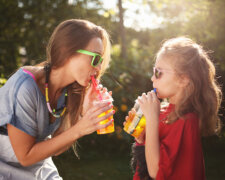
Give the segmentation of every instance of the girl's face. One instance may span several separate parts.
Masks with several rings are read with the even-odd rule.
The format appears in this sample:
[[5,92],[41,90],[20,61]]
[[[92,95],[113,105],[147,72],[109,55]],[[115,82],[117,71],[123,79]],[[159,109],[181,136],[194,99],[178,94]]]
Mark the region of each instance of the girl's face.
[[162,57],[158,56],[160,57],[156,60],[155,67],[155,75],[154,73],[151,79],[153,83],[153,87],[156,88],[158,98],[165,99],[163,98],[168,98],[170,103],[175,104],[176,104],[177,100],[178,100],[178,96],[180,93],[182,89],[183,85],[181,80],[175,72],[175,71],[172,65],[170,58],[166,58],[165,56]]
[[[67,71],[70,75],[72,80],[71,79],[72,82],[76,81],[82,86],[88,86],[89,83],[91,79],[91,76],[95,76],[99,74],[99,72],[101,69],[101,63],[99,64],[95,67],[91,66],[91,64],[93,56],[85,54],[79,53],[78,54],[70,58],[68,62]],[[103,44],[101,39],[99,38],[93,38],[89,43],[85,49],[84,47],[84,50],[102,55],[103,53]]]

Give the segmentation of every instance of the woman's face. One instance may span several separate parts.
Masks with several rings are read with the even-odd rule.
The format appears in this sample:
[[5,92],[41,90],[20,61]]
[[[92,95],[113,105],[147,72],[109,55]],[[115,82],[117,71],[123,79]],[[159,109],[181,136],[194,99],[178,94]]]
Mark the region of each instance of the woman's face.
[[[70,58],[68,64],[67,69],[67,73],[69,73],[71,77],[73,82],[77,81],[81,86],[88,86],[89,83],[91,79],[91,76],[95,76],[99,74],[99,72],[101,69],[101,64],[100,64],[95,67],[91,66],[91,63],[93,56],[87,55],[88,54],[76,53],[78,54]],[[89,43],[86,48],[83,49],[90,52],[96,53],[102,56],[103,52],[103,43],[101,39],[99,38],[93,38]]]
[[158,73],[159,77],[157,79],[155,75],[153,75],[151,79],[153,83],[153,87],[156,88],[158,98],[165,99],[163,98],[168,98],[170,102],[171,103],[176,104],[177,100],[178,100],[178,96],[180,93],[182,89],[181,80],[175,72],[173,67],[170,61],[172,59],[164,57],[160,57],[156,60],[155,67],[156,69],[160,71],[160,73]]

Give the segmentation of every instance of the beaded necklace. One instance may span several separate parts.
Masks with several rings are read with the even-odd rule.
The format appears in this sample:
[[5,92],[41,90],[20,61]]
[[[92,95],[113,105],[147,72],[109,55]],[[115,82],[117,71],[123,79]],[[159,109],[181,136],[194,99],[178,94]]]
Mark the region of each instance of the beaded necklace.
[[51,106],[50,105],[48,94],[48,84],[50,69],[50,65],[46,65],[44,68],[46,74],[45,87],[45,94],[47,106],[49,111],[55,118],[59,118],[60,117],[64,115],[62,114],[64,114],[66,110],[67,98],[68,97],[67,88],[65,91],[65,100],[64,104],[61,108],[55,109],[52,110]]

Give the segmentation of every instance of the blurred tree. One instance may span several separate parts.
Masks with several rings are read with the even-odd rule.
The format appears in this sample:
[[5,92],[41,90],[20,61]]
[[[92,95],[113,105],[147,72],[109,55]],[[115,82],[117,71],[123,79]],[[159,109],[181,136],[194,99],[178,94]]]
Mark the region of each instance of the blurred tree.
[[[205,50],[209,52],[209,55],[213,61],[216,66],[217,71],[217,75],[219,84],[224,85],[225,79],[225,35],[225,15],[224,11],[225,7],[225,1],[217,0],[181,0],[173,0],[169,1],[165,0],[159,0],[157,1],[153,1],[149,3],[153,11],[164,18],[164,24],[161,29],[165,33],[163,33],[166,38],[175,37],[179,35],[187,35],[194,39],[203,46]],[[222,100],[221,114],[221,118],[225,123],[225,117],[224,119],[225,112],[224,105],[225,107],[225,102]],[[223,94],[225,94],[225,88],[223,85],[222,87]]]
[[119,18],[120,30],[121,44],[120,42],[121,46],[121,56],[124,60],[126,57],[126,42],[125,31],[124,22],[124,18],[123,13],[124,15],[124,10],[122,4],[122,0],[118,0],[119,14]]
[[15,70],[18,58],[19,58],[18,46],[20,41],[21,31],[22,24],[21,23],[23,20],[23,14],[21,10],[18,6],[18,2],[17,1],[1,0],[0,3],[0,15],[1,13],[0,20],[0,70],[0,74],[2,74],[2,77],[7,71],[7,75],[8,74],[14,70]]
[[0,15],[1,13],[0,22],[0,72],[7,76],[14,70],[19,66],[26,64],[35,64],[41,61],[45,60],[45,49],[48,40],[55,27],[64,20],[72,18],[81,18],[89,20],[98,24],[99,25],[103,25],[108,24],[107,21],[109,19],[99,15],[98,11],[102,8],[102,3],[98,0],[84,0],[86,1],[78,0],[74,1],[54,0],[41,1],[31,0],[1,0],[0,3]]

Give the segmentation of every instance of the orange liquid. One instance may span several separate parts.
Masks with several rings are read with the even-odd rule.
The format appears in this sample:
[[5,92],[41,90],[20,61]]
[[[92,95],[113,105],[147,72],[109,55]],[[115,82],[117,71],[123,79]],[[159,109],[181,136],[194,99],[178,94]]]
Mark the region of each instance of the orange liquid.
[[[104,134],[111,133],[115,131],[114,127],[114,123],[113,121],[110,125],[102,129],[97,130],[97,134]],[[113,120],[113,116],[110,116],[109,118],[100,122],[100,124],[105,124],[111,120],[112,118]],[[108,110],[110,111],[107,111],[99,115],[98,117],[101,117],[107,114],[113,110]]]
[[130,119],[128,119],[124,127],[124,129],[127,133],[132,135],[132,136],[136,138],[140,136],[140,135],[143,131],[145,128],[146,124],[146,120],[144,116],[141,117],[136,127],[134,127],[135,125],[133,121],[133,120],[138,117],[136,115],[134,118]]

